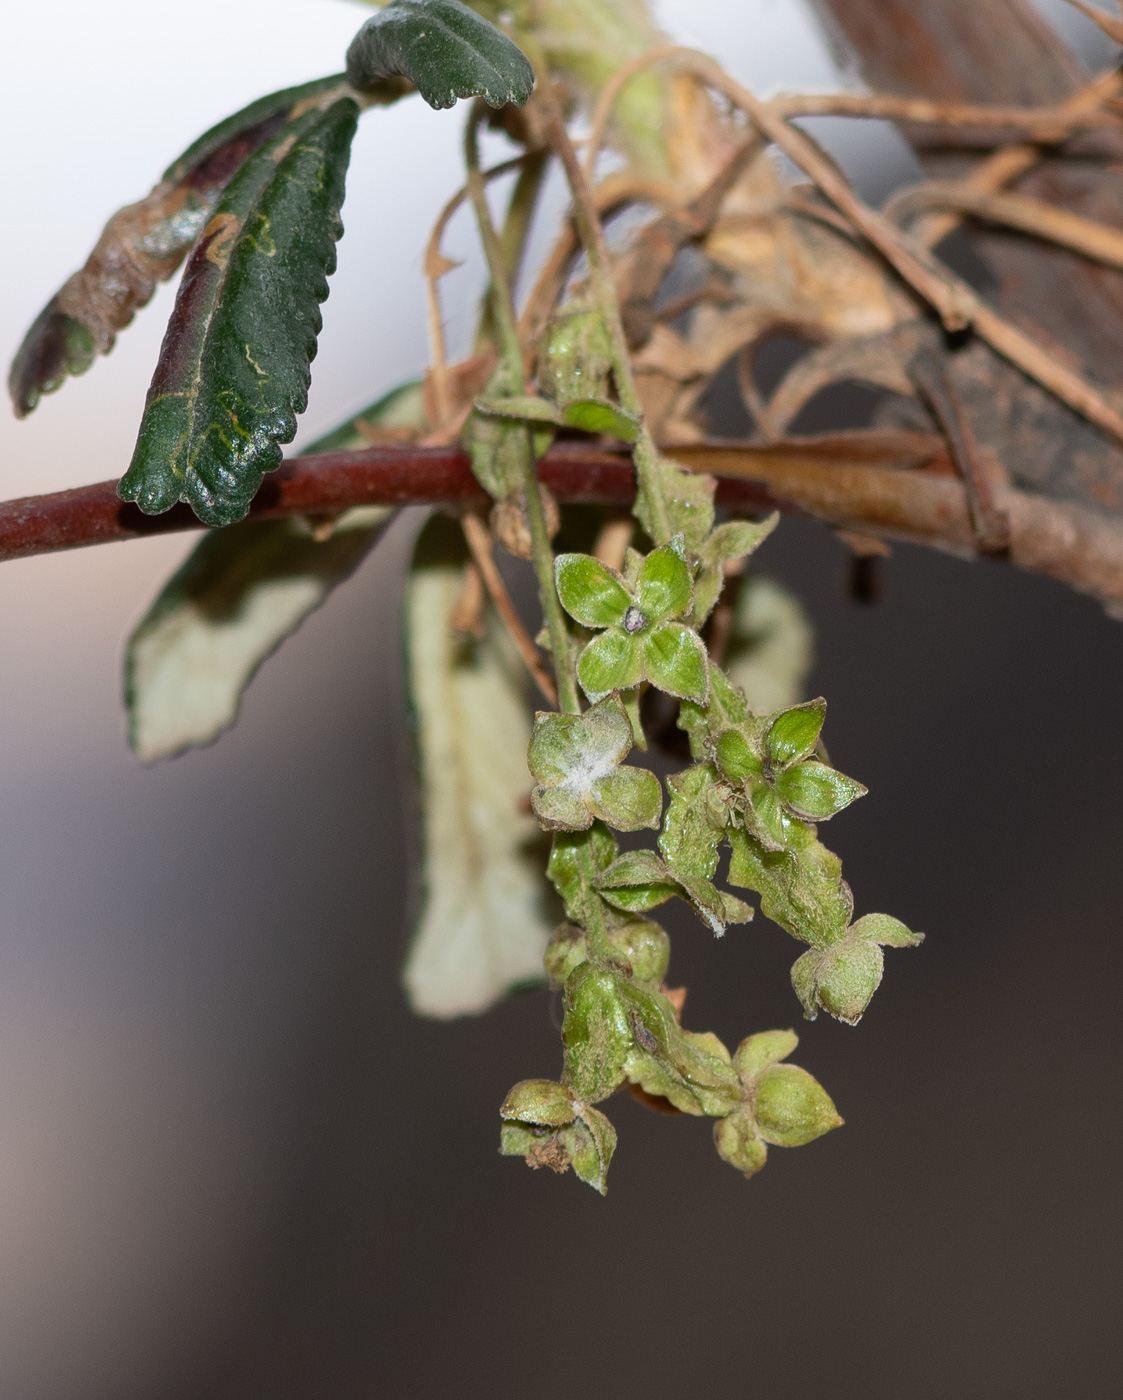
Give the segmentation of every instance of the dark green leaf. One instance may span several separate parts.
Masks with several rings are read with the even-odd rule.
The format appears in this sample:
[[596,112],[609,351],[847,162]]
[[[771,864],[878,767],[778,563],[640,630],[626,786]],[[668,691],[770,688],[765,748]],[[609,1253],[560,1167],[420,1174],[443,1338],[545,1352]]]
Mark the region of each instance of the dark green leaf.
[[345,174],[358,114],[357,103],[345,97],[325,111],[309,111],[245,163],[229,184],[188,263],[149,393],[134,458],[118,489],[122,499],[135,501],[146,513],[160,513],[183,499],[207,525],[228,525],[244,516],[264,474],[281,464],[281,445],[294,437],[297,416],[306,406],[311,363],[321,322],[319,305],[327,296],[327,275],[334,270]]
[[34,409],[42,394],[56,391],[68,376],[84,374],[97,355],[111,351],[117,335],[151,299],[157,283],[172,276],[203,229],[222,190],[248,157],[277,135],[298,111],[329,104],[348,90],[340,74],[264,97],[210,129],[174,162],[146,198],[118,211],[109,221],[83,269],[72,276],[33,323],[12,364],[8,383],[17,417],[24,417]]
[[426,102],[434,108],[449,108],[460,98],[481,95],[493,108],[512,103],[521,106],[527,101],[534,87],[534,71],[522,52],[492,24],[457,0],[396,0],[366,22],[353,41],[347,53],[347,78],[360,90],[395,74],[410,78]]

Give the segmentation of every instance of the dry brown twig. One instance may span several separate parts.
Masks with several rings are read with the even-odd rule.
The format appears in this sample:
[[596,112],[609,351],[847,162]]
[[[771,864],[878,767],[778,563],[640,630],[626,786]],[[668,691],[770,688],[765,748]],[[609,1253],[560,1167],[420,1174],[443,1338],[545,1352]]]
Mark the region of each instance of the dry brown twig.
[[551,707],[557,708],[557,692],[555,683],[543,664],[537,647],[527,632],[518,616],[494,559],[494,544],[490,530],[480,517],[472,511],[466,511],[461,518],[462,528],[476,567],[492,601],[538,689]]
[[[708,55],[675,45],[663,45],[627,64],[606,88],[593,120],[603,129],[611,103],[627,81],[655,63],[671,62],[696,76],[746,114],[762,134],[787,154],[917,295],[937,312],[946,330],[955,331],[972,327],[993,349],[1081,415],[1123,445],[1123,417],[1085,377],[1067,368],[1018,328],[987,306],[966,282],[936,260],[918,240],[908,238],[883,215],[866,206],[854,193],[844,175],[810,138],[733,79]],[[1107,91],[1107,84],[1097,91],[1101,104]],[[592,159],[592,142],[586,160]]]
[[894,223],[905,224],[929,210],[951,210],[1020,231],[1067,248],[1095,261],[1123,269],[1123,231],[1023,195],[976,192],[957,182],[931,181],[900,191],[887,202],[884,212]]

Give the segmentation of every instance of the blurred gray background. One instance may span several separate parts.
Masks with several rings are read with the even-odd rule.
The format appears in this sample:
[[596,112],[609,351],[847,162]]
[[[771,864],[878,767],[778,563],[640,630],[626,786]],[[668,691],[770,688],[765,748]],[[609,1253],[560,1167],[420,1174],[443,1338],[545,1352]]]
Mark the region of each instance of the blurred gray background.
[[[1120,1045],[1123,630],[1088,602],[1040,580],[901,547],[887,565],[884,602],[859,609],[844,596],[842,548],[814,524],[786,521],[761,562],[801,592],[820,630],[814,690],[828,695],[831,755],[873,793],[830,831],[863,907],[891,910],[930,935],[920,952],[890,954],[887,981],[857,1031],[824,1020],[802,1028],[801,1061],[829,1085],[848,1126],[745,1183],[714,1156],[706,1123],[658,1118],[624,1098],[611,1108],[621,1136],[610,1197],[496,1157],[497,1105],[514,1079],[558,1071],[557,1009],[544,992],[518,996],[487,1017],[440,1026],[411,1018],[398,986],[408,895],[397,607],[415,517],[405,517],[358,575],[260,674],[236,730],[212,749],[145,770],[126,751],[119,695],[121,641],[190,542],[177,536],[3,566],[0,596],[0,1393],[8,1400],[346,1400],[388,1396],[741,1396],[756,1390],[798,1397],[1105,1397],[1118,1395]],[[334,70],[364,11],[341,0],[196,0],[190,8],[130,0],[2,5],[0,341],[7,355],[47,296],[84,257],[110,211],[139,196],[200,129],[264,91]],[[302,441],[425,363],[420,242],[458,176],[459,121],[409,103],[365,120],[353,160],[344,238]],[[121,474],[174,289],[165,287],[110,357],[20,424],[0,415],[0,495],[12,497]],[[674,980],[690,985],[691,1020],[727,1037],[797,1019],[787,975],[795,947],[763,921],[716,943],[686,917],[675,924]],[[831,57],[798,0],[663,0],[666,23],[763,91],[837,83]],[[834,124],[823,135],[869,192],[879,195],[915,170],[894,132]],[[464,338],[479,291],[479,265],[466,222],[450,240],[468,266],[448,282],[450,333]],[[1114,52],[1059,2],[1041,5],[1094,65]]]

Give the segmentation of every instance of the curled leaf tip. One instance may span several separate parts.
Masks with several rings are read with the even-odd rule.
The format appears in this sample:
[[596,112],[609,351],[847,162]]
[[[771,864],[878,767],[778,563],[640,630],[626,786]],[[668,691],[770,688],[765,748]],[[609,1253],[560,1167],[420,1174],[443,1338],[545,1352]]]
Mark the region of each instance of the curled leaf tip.
[[359,90],[380,86],[388,77],[403,76],[412,81],[427,103],[436,109],[452,107],[459,98],[481,96],[493,107],[526,104],[535,84],[533,69],[518,47],[491,23],[457,0],[396,0],[366,22],[354,39],[347,53],[347,79]]

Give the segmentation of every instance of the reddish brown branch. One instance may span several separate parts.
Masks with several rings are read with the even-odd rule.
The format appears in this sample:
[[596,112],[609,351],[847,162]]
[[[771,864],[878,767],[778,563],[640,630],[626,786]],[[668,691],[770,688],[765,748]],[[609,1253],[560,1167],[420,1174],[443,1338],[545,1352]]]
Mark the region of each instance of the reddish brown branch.
[[[839,527],[971,553],[980,552],[964,483],[941,472],[941,440],[916,434],[854,433],[765,445],[707,444],[674,447],[674,456],[686,466],[718,476],[718,501],[738,512],[758,513],[775,508],[812,515]],[[268,476],[251,509],[251,518],[329,514],[362,504],[484,505],[486,501],[459,448],[379,448],[294,459]],[[1123,522],[1114,517],[1005,486],[995,487],[993,505],[1009,519],[1011,562],[1098,597],[1113,611],[1123,612]],[[202,527],[185,507],[151,518],[117,500],[113,481],[74,490],[0,504],[0,560]],[[540,465],[541,477],[561,502],[630,506],[634,496],[634,472],[625,454],[566,444],[553,449]]]
[[[365,504],[487,505],[487,498],[471,474],[468,460],[459,448],[410,448],[389,447],[294,458],[266,478],[250,510],[251,518],[268,518],[296,514],[326,514]],[[114,480],[72,490],[0,503],[0,561],[171,532],[202,528],[186,505],[157,516],[144,516],[135,506],[118,501]],[[542,479],[560,501],[630,505],[634,495],[634,473],[627,457],[609,452],[564,447],[553,450],[541,465]],[[722,498],[727,504],[748,509],[769,508],[774,504],[765,488],[753,482],[727,482]]]

